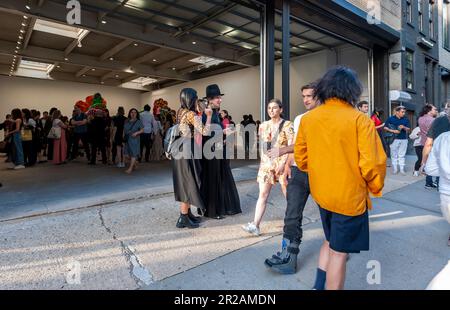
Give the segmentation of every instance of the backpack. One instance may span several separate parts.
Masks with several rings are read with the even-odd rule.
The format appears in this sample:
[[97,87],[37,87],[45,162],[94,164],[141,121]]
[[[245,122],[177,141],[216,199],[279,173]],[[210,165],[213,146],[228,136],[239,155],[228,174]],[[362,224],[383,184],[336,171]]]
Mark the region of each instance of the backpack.
[[[173,149],[175,142],[180,136],[179,128],[179,124],[177,123],[168,129],[165,135],[164,140],[164,150],[166,158],[167,158],[172,161],[173,155]],[[177,116],[177,121],[178,119],[178,114]]]
[[174,126],[170,127],[167,131],[165,135],[164,142],[164,148],[165,156],[170,160],[172,159],[173,149],[174,142],[180,137],[179,132],[179,124],[175,124]]

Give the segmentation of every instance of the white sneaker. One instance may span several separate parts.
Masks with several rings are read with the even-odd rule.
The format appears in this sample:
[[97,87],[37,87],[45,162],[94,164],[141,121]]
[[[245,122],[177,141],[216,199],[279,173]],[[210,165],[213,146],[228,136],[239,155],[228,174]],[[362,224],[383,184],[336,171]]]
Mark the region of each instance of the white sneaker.
[[18,165],[13,168],[15,170],[25,169],[25,166],[23,165]]
[[251,234],[256,235],[254,236],[259,236],[260,234],[260,229],[253,223],[247,223],[247,224],[242,226],[242,229]]
[[398,174],[398,169],[395,167],[394,167],[392,172],[394,175]]
[[414,171],[413,174],[414,177],[419,177],[419,171]]

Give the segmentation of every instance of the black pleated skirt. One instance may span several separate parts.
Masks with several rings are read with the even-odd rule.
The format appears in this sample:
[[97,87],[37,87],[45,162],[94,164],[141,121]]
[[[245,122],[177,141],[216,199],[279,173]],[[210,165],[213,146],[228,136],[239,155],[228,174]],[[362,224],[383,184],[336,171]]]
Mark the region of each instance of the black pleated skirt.
[[195,159],[179,159],[175,160],[172,160],[173,172],[173,179],[175,199],[176,201],[190,204],[203,210],[205,210],[205,204],[200,193],[201,183],[202,182],[201,173],[202,168],[201,164],[201,160]]
[[206,205],[206,211],[205,216],[212,218],[219,216],[232,215],[237,214],[242,212],[240,204],[240,200],[236,185],[234,180],[228,160],[224,159],[214,159],[208,160],[204,159],[202,162],[202,182],[201,191],[203,199]]

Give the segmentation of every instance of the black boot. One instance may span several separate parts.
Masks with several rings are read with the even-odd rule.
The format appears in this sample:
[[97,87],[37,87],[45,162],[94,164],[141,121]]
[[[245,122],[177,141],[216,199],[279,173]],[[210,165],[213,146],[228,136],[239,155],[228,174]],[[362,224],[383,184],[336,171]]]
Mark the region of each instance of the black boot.
[[272,270],[282,274],[292,274],[296,273],[297,269],[297,258],[299,251],[299,243],[291,243],[288,239],[283,239],[283,245],[282,252],[277,255],[273,255],[272,258],[266,259],[265,264]]
[[192,222],[189,217],[188,214],[180,214],[180,216],[177,222],[176,227],[179,228],[198,228],[200,224]]
[[201,222],[201,218],[199,217],[194,216],[190,209],[189,208],[188,215],[189,218],[193,223],[198,224]]
[[298,252],[296,253],[288,253],[288,257],[281,260],[279,264],[276,264],[271,267],[271,270],[275,271],[281,274],[295,274],[297,270],[297,260]]
[[282,251],[280,252],[275,253],[277,254],[272,255],[272,257],[265,260],[265,265],[270,268],[271,267],[276,264],[280,264],[280,263],[282,259],[287,257],[288,253],[287,252],[287,248],[290,244],[290,240],[283,238],[282,243]]

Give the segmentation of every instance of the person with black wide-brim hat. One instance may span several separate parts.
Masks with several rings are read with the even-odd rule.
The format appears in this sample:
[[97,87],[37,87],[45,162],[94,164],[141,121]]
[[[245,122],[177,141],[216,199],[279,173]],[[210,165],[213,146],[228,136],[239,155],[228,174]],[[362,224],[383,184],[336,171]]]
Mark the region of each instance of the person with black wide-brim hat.
[[[225,216],[241,213],[240,201],[237,189],[228,160],[215,157],[211,159],[203,159],[202,168],[202,185],[201,190],[204,201],[206,205],[206,211],[205,216],[210,218],[221,219]],[[208,101],[208,106],[214,111],[211,119],[211,125],[215,124],[222,127],[219,113],[223,94],[217,84],[213,84],[206,87],[206,98]],[[203,142],[206,143],[209,139],[204,137]],[[206,117],[204,114],[203,121],[206,122]],[[213,136],[213,134],[209,138],[210,140]],[[217,147],[215,144],[213,148]]]

